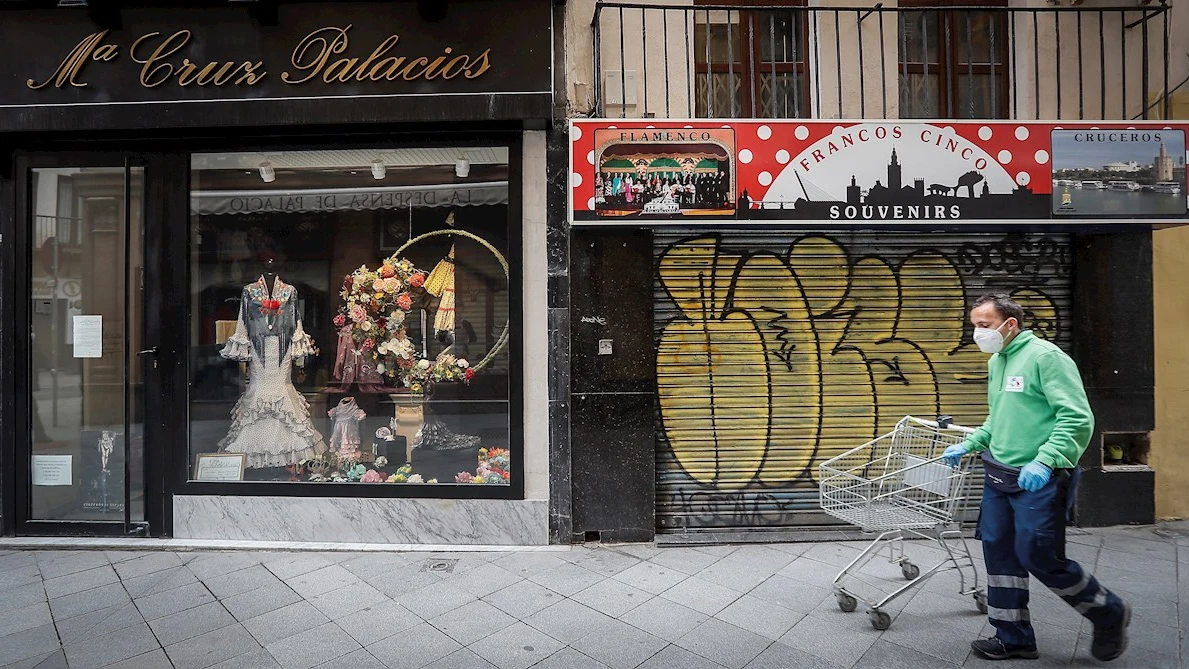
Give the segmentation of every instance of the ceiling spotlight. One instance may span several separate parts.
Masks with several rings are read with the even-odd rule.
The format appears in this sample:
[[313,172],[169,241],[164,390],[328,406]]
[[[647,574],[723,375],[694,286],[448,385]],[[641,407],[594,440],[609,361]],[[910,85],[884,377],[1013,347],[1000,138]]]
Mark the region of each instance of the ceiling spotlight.
[[266,183],[270,183],[274,182],[276,177],[274,169],[270,162],[264,162],[259,165],[259,171],[261,179]]
[[455,168],[456,177],[465,178],[469,176],[470,166],[470,161],[466,159],[460,159],[456,161]]
[[377,159],[372,162],[371,167],[372,176],[376,180],[384,180],[386,173],[386,165]]

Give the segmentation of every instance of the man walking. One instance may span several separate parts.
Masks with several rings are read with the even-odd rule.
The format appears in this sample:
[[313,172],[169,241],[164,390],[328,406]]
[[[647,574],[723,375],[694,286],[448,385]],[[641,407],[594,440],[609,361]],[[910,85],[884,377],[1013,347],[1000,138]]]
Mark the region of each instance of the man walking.
[[1088,575],[1077,562],[1065,558],[1065,524],[1071,474],[1088,445],[1093,431],[1093,417],[1077,367],[1070,357],[1053,344],[1021,329],[1024,315],[1021,306],[1005,294],[981,296],[970,312],[975,342],[983,352],[993,354],[988,363],[988,418],[964,443],[949,447],[942,456],[953,466],[967,453],[982,452],[986,473],[979,525],[988,577],[988,616],[997,634],[970,644],[985,659],[1038,658],[1038,652],[1027,606],[1029,573],[1093,623],[1092,656],[1103,661],[1118,658],[1126,649],[1131,607]]

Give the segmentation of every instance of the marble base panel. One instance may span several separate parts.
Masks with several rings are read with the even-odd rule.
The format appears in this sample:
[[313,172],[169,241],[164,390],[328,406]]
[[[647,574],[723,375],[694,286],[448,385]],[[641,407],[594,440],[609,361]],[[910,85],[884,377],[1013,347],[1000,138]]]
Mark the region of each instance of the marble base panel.
[[176,495],[174,499],[174,537],[178,539],[396,544],[476,545],[531,546],[548,544],[548,502],[544,500],[466,500],[432,499],[326,498]]

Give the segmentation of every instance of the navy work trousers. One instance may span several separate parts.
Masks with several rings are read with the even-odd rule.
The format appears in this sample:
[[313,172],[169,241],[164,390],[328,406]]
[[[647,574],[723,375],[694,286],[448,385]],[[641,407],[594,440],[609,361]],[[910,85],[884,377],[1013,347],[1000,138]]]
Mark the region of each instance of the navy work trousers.
[[1070,475],[1067,471],[1057,470],[1050,481],[1037,492],[1022,491],[1006,493],[997,489],[988,481],[984,488],[979,526],[988,578],[988,615],[998,638],[1008,644],[1034,646],[1036,642],[1028,611],[1029,573],[1097,626],[1115,624],[1123,614],[1122,600],[1102,586],[1076,562],[1065,558],[1065,528]]

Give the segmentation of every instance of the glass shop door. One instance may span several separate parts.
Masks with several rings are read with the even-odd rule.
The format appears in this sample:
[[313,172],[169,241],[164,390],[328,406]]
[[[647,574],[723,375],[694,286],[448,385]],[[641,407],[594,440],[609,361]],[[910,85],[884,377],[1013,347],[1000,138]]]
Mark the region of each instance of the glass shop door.
[[145,268],[146,170],[144,162],[129,154],[20,155],[17,162],[17,275],[15,371],[16,375],[15,504],[15,530],[18,535],[147,536],[145,471],[146,377],[159,364],[154,347],[145,337]]

